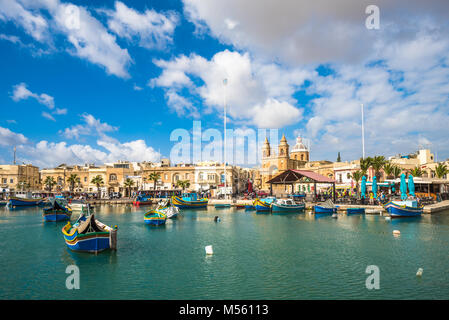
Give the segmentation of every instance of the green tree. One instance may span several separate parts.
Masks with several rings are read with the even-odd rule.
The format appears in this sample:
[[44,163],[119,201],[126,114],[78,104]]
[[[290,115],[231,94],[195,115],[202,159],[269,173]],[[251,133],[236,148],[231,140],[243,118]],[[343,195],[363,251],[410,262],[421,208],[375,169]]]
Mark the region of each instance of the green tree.
[[50,176],[47,176],[45,180],[44,179],[44,184],[49,192],[52,192],[53,187],[57,184],[54,178]]
[[396,179],[401,175],[402,171],[402,170],[399,166],[395,165],[393,165],[392,173],[392,177],[393,175],[394,179]]
[[386,162],[383,167],[383,169],[385,173],[387,179],[391,179],[393,176],[393,172],[395,165],[390,162],[391,161],[386,161]]
[[150,174],[148,178],[151,182],[152,180],[154,184],[153,185],[153,190],[156,190],[156,185],[157,181],[161,178],[161,174],[156,172],[154,172]]
[[423,173],[422,169],[418,166],[409,171],[413,177],[422,177]]
[[70,191],[73,192],[75,188],[75,185],[80,183],[80,179],[77,174],[71,174],[67,181],[69,183],[70,187]]
[[338,151],[337,162],[341,162],[341,160],[340,151],[339,153]]
[[442,179],[445,175],[449,173],[449,171],[447,167],[444,163],[440,163],[436,166],[435,171],[435,173],[437,177],[437,178]]
[[366,176],[369,168],[370,168],[372,159],[371,157],[368,157],[364,159],[362,158],[360,158],[360,165],[361,171],[363,176]]
[[358,171],[353,172],[351,176],[352,178],[356,183],[356,193],[358,194],[359,185],[359,181],[362,179],[363,175],[362,171],[360,170],[356,170]]
[[185,189],[190,187],[190,181],[188,180],[180,180],[178,181],[177,181],[176,185],[177,187],[181,187],[183,191],[183,193]]
[[134,181],[132,179],[128,178],[127,178],[124,183],[124,187],[126,188],[128,195],[129,198],[131,195],[131,189],[134,185]]
[[91,183],[96,185],[97,189],[97,197],[100,198],[101,196],[100,191],[100,187],[105,184],[104,183],[103,177],[100,175],[96,175],[91,181]]
[[384,156],[375,156],[371,161],[371,167],[372,167],[374,171],[374,175],[375,175],[378,181],[380,181],[381,177],[381,171],[384,166],[387,162]]

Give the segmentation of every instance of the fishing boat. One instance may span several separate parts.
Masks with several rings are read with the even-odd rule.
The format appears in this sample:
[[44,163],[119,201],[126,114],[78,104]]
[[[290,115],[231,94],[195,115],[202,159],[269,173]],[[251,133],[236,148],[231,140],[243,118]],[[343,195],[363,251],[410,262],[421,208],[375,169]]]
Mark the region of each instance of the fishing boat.
[[241,209],[245,209],[246,206],[244,205],[237,205],[234,207],[238,210]]
[[245,211],[249,211],[256,210],[256,207],[253,205],[245,205]]
[[365,214],[365,208],[347,208],[347,215],[356,214]]
[[172,204],[169,198],[164,200],[160,201],[157,207],[157,210],[163,213],[167,216],[167,219],[173,219],[177,218],[178,214],[180,213],[180,209]]
[[133,202],[133,205],[136,206],[151,205],[153,203],[152,198],[153,197],[141,195],[138,195]]
[[197,194],[195,193],[188,193],[186,194],[185,194],[181,197],[177,196],[173,196],[172,201],[173,205],[181,209],[191,209],[206,208],[208,204],[209,199],[205,198],[203,198],[199,199]]
[[295,203],[292,199],[277,199],[272,203],[271,208],[272,212],[286,212],[284,213],[293,212],[297,212],[301,211],[305,209],[305,204],[299,204]]
[[117,226],[112,228],[95,219],[94,214],[81,214],[78,220],[73,225],[69,222],[62,229],[65,241],[68,248],[74,251],[96,253],[109,249],[116,250],[117,236]]
[[406,200],[402,201],[391,201],[385,204],[384,207],[392,218],[397,217],[417,217],[421,215],[423,211],[423,206],[419,206],[417,200]]
[[44,199],[39,198],[25,197],[9,197],[8,204],[8,205],[10,208],[27,206],[37,206]]
[[271,210],[271,205],[275,200],[275,198],[273,197],[266,197],[268,198],[262,199],[263,200],[257,198],[254,202],[254,206],[255,206],[257,212],[267,212]]
[[144,214],[144,222],[149,225],[163,225],[166,223],[167,217],[162,211],[158,210],[152,210]]
[[75,212],[87,212],[88,210],[92,211],[93,210],[93,206],[90,204],[82,200],[73,200],[69,203],[69,207]]
[[331,214],[337,213],[337,208],[334,204],[329,198],[328,200],[318,205],[316,205],[314,206],[314,210],[315,214],[328,215],[328,214],[333,215]]
[[54,222],[70,220],[70,218],[72,214],[72,208],[68,207],[67,203],[60,199],[53,199],[51,200],[52,206],[49,208],[43,209],[43,216],[45,221],[50,222]]
[[0,201],[0,207],[5,206],[9,203],[6,201]]
[[231,204],[216,204],[213,206],[217,209],[230,208],[231,206]]

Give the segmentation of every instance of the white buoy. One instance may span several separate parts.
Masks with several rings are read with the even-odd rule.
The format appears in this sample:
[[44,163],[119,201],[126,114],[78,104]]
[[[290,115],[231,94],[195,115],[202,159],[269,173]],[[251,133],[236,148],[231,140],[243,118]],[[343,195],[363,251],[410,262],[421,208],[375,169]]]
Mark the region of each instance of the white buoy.
[[212,245],[208,245],[210,246],[206,246],[205,249],[207,255],[213,255],[213,249]]
[[398,230],[394,230],[393,233],[393,235],[400,235],[400,231]]
[[423,272],[423,269],[421,268],[419,268],[417,272],[416,276],[421,277]]
[[386,221],[390,221],[391,219],[391,217],[390,216],[386,216],[385,219]]

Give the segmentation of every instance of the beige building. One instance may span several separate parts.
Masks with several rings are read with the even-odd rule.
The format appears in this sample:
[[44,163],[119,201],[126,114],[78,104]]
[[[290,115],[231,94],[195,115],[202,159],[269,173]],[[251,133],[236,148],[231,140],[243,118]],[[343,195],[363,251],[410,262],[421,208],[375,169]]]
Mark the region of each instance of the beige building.
[[0,193],[4,194],[13,192],[22,191],[37,191],[41,189],[40,182],[39,168],[29,164],[24,164],[22,165],[0,165]]

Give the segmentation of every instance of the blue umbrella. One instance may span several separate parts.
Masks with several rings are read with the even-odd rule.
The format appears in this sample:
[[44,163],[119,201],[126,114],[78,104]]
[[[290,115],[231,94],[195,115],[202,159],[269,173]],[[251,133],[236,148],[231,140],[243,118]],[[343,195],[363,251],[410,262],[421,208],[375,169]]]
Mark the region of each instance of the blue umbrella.
[[401,174],[400,188],[401,194],[401,198],[402,200],[406,200],[407,198],[407,190],[406,177],[404,173]]
[[377,179],[375,175],[373,178],[372,187],[372,191],[375,199],[377,199]]
[[361,196],[362,198],[366,198],[366,176],[364,176],[362,177],[361,190]]
[[391,183],[391,190],[394,194],[395,190],[395,183]]
[[415,189],[413,177],[410,173],[408,182],[409,194],[413,197],[415,197]]

